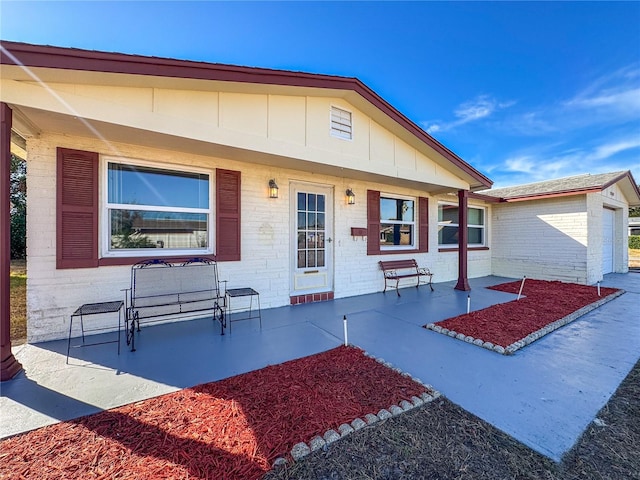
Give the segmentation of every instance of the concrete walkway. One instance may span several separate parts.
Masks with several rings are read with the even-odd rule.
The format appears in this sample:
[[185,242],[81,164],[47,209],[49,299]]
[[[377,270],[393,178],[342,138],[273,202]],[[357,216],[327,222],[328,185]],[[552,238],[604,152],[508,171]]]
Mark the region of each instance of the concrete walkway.
[[[453,283],[436,284],[434,293],[423,287],[403,289],[399,298],[392,292],[263,311],[263,327],[260,331],[256,321],[234,323],[232,335],[219,336],[210,319],[145,328],[139,337],[138,351],[132,354],[125,347],[119,357],[113,344],[73,350],[70,365],[65,365],[66,341],[19,346],[14,354],[26,369],[14,380],[0,384],[0,438],[9,435],[203,383],[213,381],[334,348],[343,342],[343,314],[348,316],[349,342],[379,356],[435,387],[454,402],[541,453],[557,461],[568,451],[640,357],[640,317],[636,311],[640,300],[640,274],[607,275],[603,285],[622,288],[628,292],[578,320],[507,357],[422,328],[424,324],[466,312],[467,294],[453,290]],[[471,280],[471,302],[473,310],[514,299],[512,295],[483,288],[509,279],[488,277]]]
[[[627,293],[510,356],[503,356],[430,331],[414,331],[410,334],[389,322],[387,315],[396,315],[391,312],[382,312],[378,315],[364,314],[351,323],[350,339],[356,344],[437,388],[451,400],[537,451],[557,461],[571,448],[588,425],[614,392],[640,357],[640,274],[608,275],[602,285],[625,289]],[[394,323],[404,321],[409,324],[419,313],[419,306],[412,315],[407,312],[404,318],[394,318]]]

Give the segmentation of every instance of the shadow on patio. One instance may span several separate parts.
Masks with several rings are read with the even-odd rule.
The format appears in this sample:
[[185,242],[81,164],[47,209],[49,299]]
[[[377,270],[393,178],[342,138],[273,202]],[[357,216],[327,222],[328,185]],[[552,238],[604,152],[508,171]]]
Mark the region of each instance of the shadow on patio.
[[[261,331],[257,319],[234,323],[232,335],[219,336],[219,327],[210,318],[143,328],[138,338],[136,353],[124,348],[118,357],[114,344],[72,350],[70,365],[65,364],[66,340],[16,347],[15,355],[26,370],[13,380],[3,383],[0,401],[0,437],[209,382],[332,349],[343,342],[343,315],[348,317],[349,342],[432,385],[457,404],[539,452],[557,461],[569,450],[639,358],[640,330],[636,309],[640,299],[640,276],[636,274],[607,274],[602,285],[625,289],[625,294],[507,357],[423,328],[427,324],[466,312],[467,293],[453,290],[454,282],[435,284],[435,293],[424,287],[402,289],[400,298],[392,291],[311,304],[263,310]],[[471,280],[471,308],[475,310],[514,299],[514,295],[483,288],[509,279],[486,277]]]
[[[15,348],[15,353],[25,370],[11,381],[3,383],[0,401],[2,405],[0,438],[58,421],[70,419],[192,386],[225,378],[331,349],[343,343],[343,315],[348,317],[350,343],[359,346],[361,338],[373,336],[385,342],[387,328],[411,336],[429,336],[434,334],[420,327],[425,324],[462,313],[467,308],[467,293],[453,290],[453,281],[436,285],[434,293],[424,287],[402,289],[400,298],[394,291],[347,298],[324,302],[262,310],[262,330],[257,319],[234,322],[231,334],[219,335],[218,323],[208,318],[143,327],[136,339],[137,352],[130,352],[124,343],[123,331],[121,355],[117,355],[115,343],[73,349],[66,365],[66,340],[24,345]],[[472,310],[513,299],[513,295],[481,288],[507,280],[493,277],[472,280]],[[112,339],[114,334],[106,333],[105,340]]]

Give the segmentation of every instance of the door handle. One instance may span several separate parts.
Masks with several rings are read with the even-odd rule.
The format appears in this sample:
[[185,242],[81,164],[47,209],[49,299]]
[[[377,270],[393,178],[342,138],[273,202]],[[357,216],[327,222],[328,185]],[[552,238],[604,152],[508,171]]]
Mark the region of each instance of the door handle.
[[330,243],[332,242],[332,238],[330,237],[326,239],[326,242]]

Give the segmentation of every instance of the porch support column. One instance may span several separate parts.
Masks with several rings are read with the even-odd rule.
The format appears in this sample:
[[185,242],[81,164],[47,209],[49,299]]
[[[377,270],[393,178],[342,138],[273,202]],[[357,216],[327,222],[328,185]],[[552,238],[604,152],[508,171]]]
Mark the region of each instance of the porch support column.
[[468,244],[468,190],[458,190],[458,197],[459,202],[458,206],[459,210],[458,226],[458,269],[459,271],[457,284],[454,289],[465,291],[470,291],[471,289],[469,285],[467,276],[468,274],[467,262]]
[[8,380],[14,377],[22,368],[13,355],[11,350],[10,325],[10,237],[10,180],[12,111],[6,103],[0,103],[1,124],[0,129],[0,180],[1,184],[0,193],[0,318],[0,381]]

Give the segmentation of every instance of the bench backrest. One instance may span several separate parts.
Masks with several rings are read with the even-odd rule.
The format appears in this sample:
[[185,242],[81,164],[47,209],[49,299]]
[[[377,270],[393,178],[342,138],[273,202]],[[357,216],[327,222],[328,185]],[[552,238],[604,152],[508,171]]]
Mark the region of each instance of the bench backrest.
[[395,270],[411,268],[418,268],[417,260],[413,259],[405,259],[403,260],[379,261],[380,266],[382,270]]
[[225,294],[220,292],[216,262],[210,259],[202,258],[196,258],[183,263],[169,263],[162,260],[149,260],[138,263],[132,266],[131,275],[131,307],[138,308],[161,305],[168,305],[183,302],[198,302],[217,299]]

